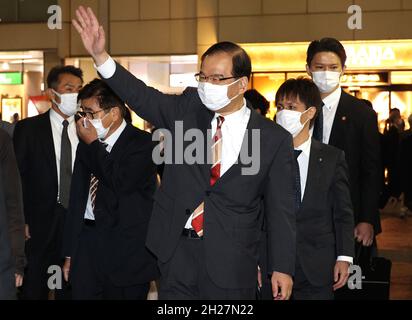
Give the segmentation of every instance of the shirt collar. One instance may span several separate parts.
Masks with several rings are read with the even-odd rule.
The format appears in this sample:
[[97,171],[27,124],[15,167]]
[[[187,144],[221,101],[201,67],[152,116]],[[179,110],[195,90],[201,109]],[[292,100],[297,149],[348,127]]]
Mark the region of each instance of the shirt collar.
[[302,144],[298,147],[295,148],[295,150],[301,150],[303,154],[305,154],[308,158],[310,154],[311,145],[311,142],[312,140],[310,135],[309,138]]
[[[58,113],[52,108],[50,108],[50,119],[55,122],[61,124],[59,125],[64,125],[62,124],[65,119]],[[75,119],[74,116],[72,116],[66,119],[69,123],[70,124],[74,123]]]
[[[248,112],[248,109],[246,105],[246,101],[247,100],[243,99],[243,106],[238,110],[228,115],[224,116],[225,122],[234,122],[241,121]],[[221,114],[215,113],[213,121],[214,120]]]
[[324,106],[330,110],[335,106],[337,106],[341,96],[341,88],[340,86],[328,96],[323,99],[324,105]]
[[106,143],[109,147],[110,149],[113,147],[122,133],[126,126],[126,122],[123,118],[123,120],[120,126],[107,138],[102,142]]

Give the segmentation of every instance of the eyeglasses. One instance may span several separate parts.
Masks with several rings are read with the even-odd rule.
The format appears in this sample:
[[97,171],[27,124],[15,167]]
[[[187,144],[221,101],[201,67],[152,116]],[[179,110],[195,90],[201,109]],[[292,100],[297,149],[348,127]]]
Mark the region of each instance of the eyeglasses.
[[95,119],[95,115],[103,111],[110,110],[111,108],[102,109],[98,111],[94,112],[86,111],[84,111],[83,107],[82,109],[81,107],[82,111],[78,111],[78,115],[82,117],[86,117],[91,120]]
[[237,78],[239,78],[234,76],[228,77],[224,77],[220,75],[216,75],[206,76],[202,73],[197,73],[193,76],[195,76],[195,79],[199,82],[218,82],[230,79]]

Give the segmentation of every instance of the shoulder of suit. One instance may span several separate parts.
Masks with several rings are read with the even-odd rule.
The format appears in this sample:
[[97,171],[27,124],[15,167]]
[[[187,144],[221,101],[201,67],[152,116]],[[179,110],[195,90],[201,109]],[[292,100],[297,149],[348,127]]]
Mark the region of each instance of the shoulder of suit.
[[49,112],[41,114],[35,116],[26,118],[21,120],[17,122],[16,127],[30,127],[35,126],[45,120],[45,118],[48,118],[49,116]]
[[331,145],[325,144],[314,139],[312,141],[312,145],[314,146],[318,146],[323,154],[326,155],[328,155],[334,158],[338,158],[344,154],[344,152],[340,149],[336,147]]
[[127,124],[126,128],[125,129],[132,138],[133,141],[138,142],[148,142],[148,143],[152,141],[152,134],[146,131],[140,129],[136,127],[131,124]]
[[351,108],[351,111],[355,112],[360,115],[375,115],[374,110],[373,110],[361,100],[355,97],[354,96],[343,91],[342,96],[347,104],[347,107]]
[[198,91],[196,87],[188,87],[182,92],[181,96],[183,96],[187,99],[198,105],[203,107],[203,104],[199,96]]
[[189,95],[196,94],[197,96],[197,88],[193,87],[186,87],[183,92],[182,94],[185,95]]
[[0,141],[3,142],[8,140],[12,140],[11,139],[9,135],[5,130],[0,128]]

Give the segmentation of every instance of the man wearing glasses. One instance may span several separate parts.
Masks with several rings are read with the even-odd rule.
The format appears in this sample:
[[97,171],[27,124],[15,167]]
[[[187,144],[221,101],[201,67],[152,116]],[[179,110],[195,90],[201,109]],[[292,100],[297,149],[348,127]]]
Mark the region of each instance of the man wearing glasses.
[[[293,152],[292,137],[282,128],[247,108],[243,94],[247,90],[251,71],[251,61],[246,52],[239,46],[230,42],[217,43],[207,50],[201,60],[201,70],[198,75],[199,88],[187,88],[182,95],[167,95],[147,86],[114,61],[106,52],[104,32],[91,9],[80,7],[77,11],[77,21],[73,21],[87,51],[92,55],[98,71],[107,83],[137,114],[157,127],[167,129],[176,138],[175,126],[181,122],[187,135],[202,132],[205,154],[197,154],[195,163],[189,161],[166,163],[161,186],[156,195],[146,243],[148,247],[158,258],[161,274],[159,299],[256,299],[258,260],[258,250],[263,218],[267,221],[269,264],[268,269],[271,277],[274,299],[289,299],[292,288],[292,278],[295,262],[295,216],[293,184]],[[255,148],[259,149],[252,157],[259,165],[259,170],[251,174],[245,173],[250,166],[239,160]],[[165,145],[172,143],[172,151],[176,146],[174,141],[165,141]],[[252,137],[257,131],[259,135],[257,141]],[[183,141],[186,147],[193,141]],[[212,138],[211,146],[205,142]]]
[[158,273],[155,259],[144,246],[150,214],[152,210],[152,198],[155,187],[155,167],[151,159],[152,147],[151,135],[132,126],[124,120],[127,110],[123,102],[103,81],[95,79],[84,87],[78,96],[82,111],[81,116],[77,123],[77,129],[80,140],[77,152],[73,176],[68,216],[65,227],[63,253],[66,259],[63,269],[65,280],[71,282],[73,299],[146,299],[150,281],[155,279]]

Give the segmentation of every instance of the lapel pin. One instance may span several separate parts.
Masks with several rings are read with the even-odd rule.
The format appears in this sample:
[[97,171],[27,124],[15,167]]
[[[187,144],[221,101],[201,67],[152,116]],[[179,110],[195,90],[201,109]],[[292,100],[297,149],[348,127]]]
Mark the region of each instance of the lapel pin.
[[319,162],[322,162],[323,160],[323,158],[319,158]]
[[346,116],[343,116],[342,119],[342,121],[346,121],[347,117],[346,119]]

